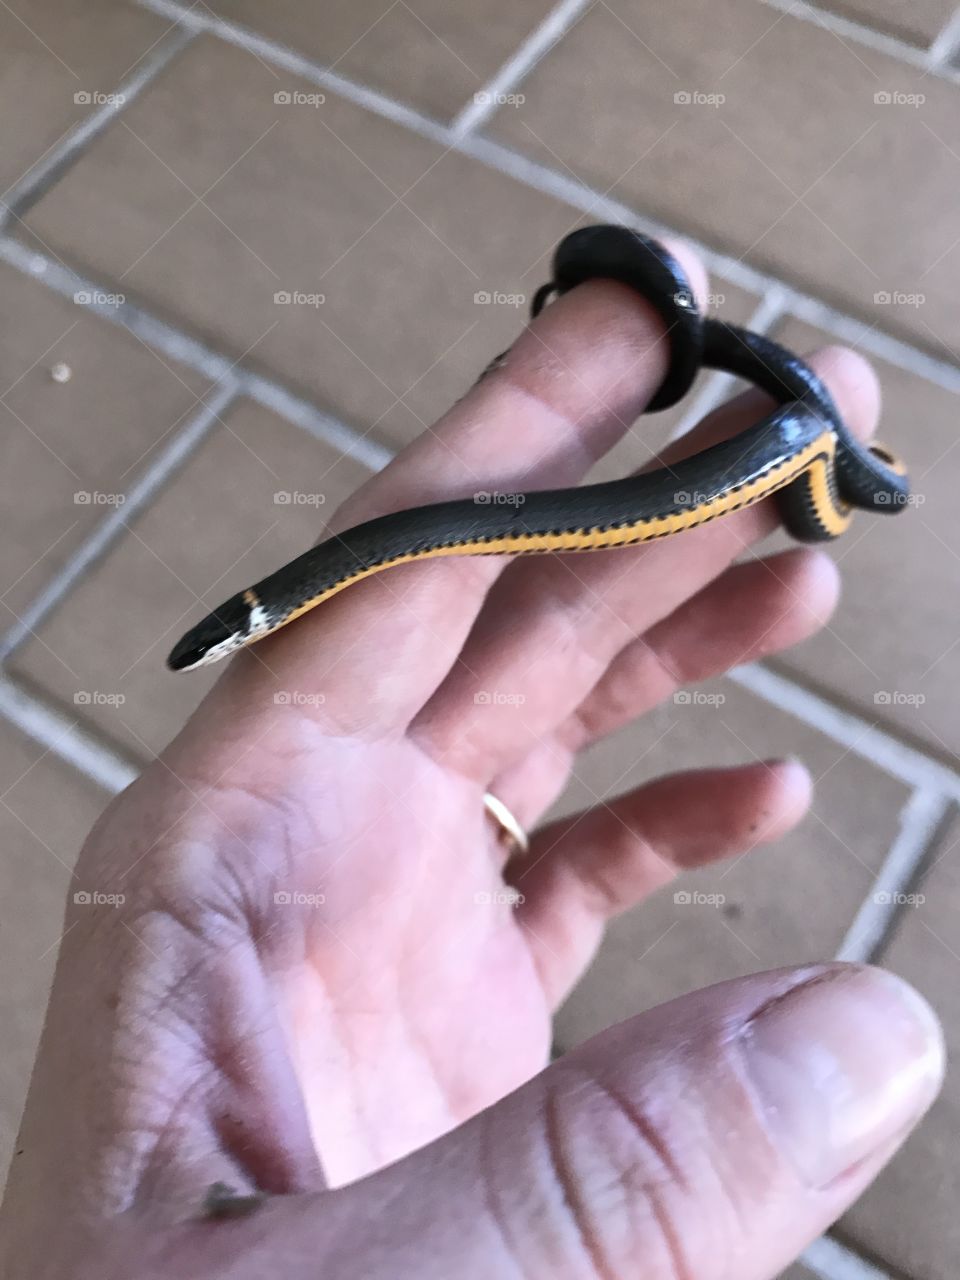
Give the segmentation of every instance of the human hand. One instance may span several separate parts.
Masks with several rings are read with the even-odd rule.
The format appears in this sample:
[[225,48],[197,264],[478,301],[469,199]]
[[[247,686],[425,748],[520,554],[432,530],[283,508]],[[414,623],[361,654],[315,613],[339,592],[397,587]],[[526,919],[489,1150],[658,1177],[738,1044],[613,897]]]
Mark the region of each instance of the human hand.
[[[122,909],[79,917],[66,938],[8,1207],[13,1260],[28,1275],[44,1274],[54,1229],[68,1242],[55,1276],[75,1274],[78,1248],[107,1277],[136,1261],[138,1275],[482,1275],[771,1277],[860,1191],[934,1095],[942,1055],[930,1015],[890,977],[835,966],[748,978],[640,1015],[546,1070],[551,1013],[589,961],[606,923],[674,874],[783,834],[805,811],[810,784],[800,765],[771,763],[664,778],[584,817],[536,832],[528,858],[510,863],[481,802],[489,788],[530,827],[561,791],[575,752],[654,705],[675,688],[793,643],[821,625],[836,599],[836,572],[824,554],[806,549],[731,568],[731,562],[777,523],[767,504],[655,545],[585,557],[433,561],[394,570],[357,585],[237,660],[174,744],[102,818],[81,859],[83,883],[125,893]],[[664,375],[669,341],[652,309],[622,285],[595,281],[556,301],[518,341],[507,360],[337,514],[340,529],[376,514],[481,489],[509,492],[575,483],[635,417]],[[829,349],[813,360],[855,431],[871,432],[879,403],[871,373],[853,354]],[[206,1191],[216,1182],[267,1200],[232,1223],[202,1221]],[[764,400],[754,395],[718,414],[676,450],[690,452],[756,418]],[[505,901],[507,880],[524,895],[516,910]],[[698,294],[706,283],[686,257]]]

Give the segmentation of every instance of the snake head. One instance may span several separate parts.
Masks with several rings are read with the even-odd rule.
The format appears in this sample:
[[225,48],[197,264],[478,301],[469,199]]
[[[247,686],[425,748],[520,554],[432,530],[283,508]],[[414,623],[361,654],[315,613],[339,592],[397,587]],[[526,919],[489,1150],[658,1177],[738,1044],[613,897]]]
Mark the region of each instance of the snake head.
[[174,647],[167,659],[167,666],[174,671],[189,670],[218,661],[243,646],[247,639],[251,609],[242,595],[233,597],[204,618],[201,622],[189,630]]

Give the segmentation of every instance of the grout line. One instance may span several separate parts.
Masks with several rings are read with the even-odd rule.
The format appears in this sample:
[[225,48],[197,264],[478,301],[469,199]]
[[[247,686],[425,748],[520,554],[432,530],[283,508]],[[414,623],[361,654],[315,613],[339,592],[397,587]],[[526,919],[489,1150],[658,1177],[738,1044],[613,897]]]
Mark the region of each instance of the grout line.
[[[488,139],[472,135],[456,139],[452,130],[374,90],[358,85],[269,40],[258,37],[241,27],[167,0],[137,0],[141,6],[184,23],[190,30],[211,32],[240,47],[338,93],[361,106],[586,213],[632,224],[652,235],[675,234],[675,229],[639,215],[627,206]],[[767,669],[752,666],[732,674],[739,683],[844,744],[890,774],[916,786],[938,786],[948,795],[960,799],[960,777],[944,766]],[[739,260],[690,240],[711,270],[722,279],[763,296],[777,290],[783,309],[848,341],[860,335],[860,345],[890,362],[951,390],[960,390],[960,368],[928,355],[890,335],[883,334]],[[260,403],[294,421],[375,470],[386,464],[392,453],[269,378],[242,370],[236,375],[239,388]],[[127,303],[118,308],[93,306],[105,318],[130,329],[150,345],[215,380],[222,380],[233,368],[227,358],[138,307]],[[43,254],[35,253],[9,236],[0,236],[0,258],[67,297],[90,282]]]
[[453,120],[450,127],[454,136],[463,137],[487,123],[504,101],[552,48],[571,29],[594,0],[561,0],[520,45],[514,53]]
[[787,311],[786,292],[777,285],[773,285],[768,288],[746,323],[746,327],[762,335],[769,335],[785,315]]
[[766,5],[791,17],[820,27],[843,39],[847,39],[923,71],[955,83],[960,83],[960,72],[941,61],[934,61],[927,50],[910,44],[904,40],[875,30],[862,24],[801,0],[762,0]]
[[359,462],[373,472],[379,471],[389,463],[395,455],[395,451],[384,443],[322,410],[318,406],[268,377],[246,369],[237,369],[237,378],[242,391],[251,399],[309,433],[320,442]]
[[217,16],[204,6],[187,6],[174,0],[134,0],[138,6],[174,21],[178,21],[193,31],[211,34],[263,60],[338,94],[343,98],[432,140],[447,144],[452,134],[448,126],[434,120],[376,90],[351,80],[275,41],[259,35],[250,29]]
[[874,1266],[832,1238],[825,1236],[813,1242],[801,1256],[801,1262],[822,1280],[892,1280],[890,1274]]
[[951,65],[951,60],[960,47],[960,7],[958,7],[932,43],[927,53],[928,65],[932,70]]
[[[234,382],[238,390],[266,408],[281,415],[341,452],[377,471],[391,459],[392,451],[378,441],[360,433],[270,377],[237,367],[233,359],[208,347],[134,303],[126,302],[119,306],[93,301],[86,308],[109,322],[134,333],[150,346],[215,382]],[[108,293],[106,286],[88,279],[46,254],[33,250],[11,236],[0,234],[0,260],[41,282],[62,296],[72,300],[77,292],[87,292],[94,296]]]
[[[136,0],[139,5],[163,16],[182,19],[185,24],[217,35],[232,44],[323,87],[388,120],[517,181],[586,214],[630,225],[654,237],[677,236],[677,229],[639,213],[622,202],[594,191],[580,180],[551,169],[491,139],[472,133],[459,138],[450,128],[380,92],[355,83],[280,45],[226,20],[180,6],[175,0]],[[919,376],[949,391],[960,392],[960,367],[852,317],[740,259],[712,248],[686,233],[681,233],[716,277],[763,297],[772,289],[781,290],[784,308],[799,318],[861,348],[881,360]]]
[[[680,232],[714,276],[763,297],[772,290],[780,290],[784,311],[857,345],[885,362],[920,376],[950,391],[960,392],[960,368],[849,315],[755,267],[707,245],[686,233]],[[678,229],[636,212],[621,202],[594,191],[578,179],[559,173],[485,137],[468,137],[451,144],[457,150],[526,185],[593,216],[601,216],[615,222],[625,222],[654,237],[677,236]]]
[[232,380],[220,386],[196,411],[126,493],[124,501],[111,509],[11,627],[0,639],[0,663],[6,662],[18,647],[33,635],[39,626],[69,593],[84,573],[100,560],[127,529],[130,521],[151,504],[167,481],[190,458],[225,412],[232,406],[238,395],[237,383]]
[[0,675],[0,715],[26,735],[110,793],[118,793],[131,783],[141,770],[134,762],[106,745],[75,721],[71,720],[59,710],[28,693],[17,682]]
[[827,331],[845,343],[859,348],[885,363],[919,377],[952,393],[960,393],[960,367],[913,346],[909,343],[834,308],[830,305],[808,295],[794,291],[787,286],[790,297],[787,311],[795,318]]
[[[733,373],[714,371],[669,436],[670,441],[680,438],[697,425],[711,412],[731,396],[739,380]],[[784,314],[784,292],[776,287],[770,287],[746,322],[746,327],[760,334],[768,333]]]
[[752,664],[728,672],[730,679],[847,748],[879,769],[912,786],[927,791],[937,791],[955,800],[960,800],[960,776],[952,770],[866,721],[840,709],[819,696],[764,666]]
[[947,813],[952,811],[953,805],[949,798],[938,792],[922,788],[915,790],[901,811],[901,825],[867,897],[861,905],[836,955],[837,960],[861,963],[871,962],[879,952],[888,935],[905,910],[904,895]]
[[0,227],[12,218],[21,218],[84,153],[89,145],[129,103],[133,101],[178,54],[195,38],[195,32],[178,28],[161,39],[152,52],[129,77],[120,84],[114,95],[116,101],[105,103],[92,112],[53,147],[20,179],[4,193],[0,207]]
[[[137,0],[143,6],[180,23],[146,63],[120,86],[121,104],[107,104],[89,116],[9,190],[0,215],[0,228],[12,213],[20,218],[62,175],[125,104],[132,100],[203,30],[326,85],[352,101],[512,177],[589,213],[605,207],[615,220],[644,224],[656,235],[672,230],[627,208],[485,139],[471,148],[465,140],[490,119],[511,87],[519,83],[580,18],[590,0],[562,0],[446,129],[421,114],[220,19],[196,15],[167,0]],[[0,644],[2,661],[69,591],[82,574],[105,553],[126,526],[127,517],[147,507],[170,476],[189,457],[242,392],[316,436],[379,470],[393,454],[272,379],[242,369],[234,373],[228,359],[141,309],[127,304],[120,309],[94,307],[103,317],[134,332],[157,349],[224,384],[127,494],[127,502],[107,517]],[[717,276],[764,295],[748,326],[763,333],[787,312],[868,349],[882,359],[954,391],[960,389],[960,370],[726,255],[692,241]],[[948,794],[960,798],[960,781],[949,770],[764,668],[750,666],[731,674],[742,686],[797,716],[897,777],[941,780]],[[948,807],[947,797],[920,784],[901,813],[901,828],[874,883],[874,894],[863,903],[837,955],[839,959],[870,959],[896,916],[897,904],[877,904],[875,895],[900,893],[915,871]],[[137,777],[138,766],[9,678],[0,675],[0,716],[109,792],[119,792]],[[893,38],[795,0],[764,0],[768,5],[954,82],[960,77],[948,61],[960,43],[960,9],[925,53]],[[885,1273],[827,1236],[807,1248],[801,1261],[824,1280],[891,1280]],[[3,236],[1,259],[67,297],[88,283],[77,274]],[[722,400],[736,379],[723,373],[712,378],[674,434],[679,435]]]

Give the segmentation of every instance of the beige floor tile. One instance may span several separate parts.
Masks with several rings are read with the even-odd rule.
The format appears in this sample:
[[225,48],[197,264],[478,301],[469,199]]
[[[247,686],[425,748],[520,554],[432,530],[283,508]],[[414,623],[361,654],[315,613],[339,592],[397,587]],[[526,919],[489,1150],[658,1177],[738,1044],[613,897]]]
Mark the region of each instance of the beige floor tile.
[[[0,166],[0,196],[25,175],[67,131],[96,109],[95,95],[113,93],[126,75],[131,74],[171,24],[120,0],[44,0],[43,5],[15,0],[0,7],[0,46],[3,50],[3,73],[0,79],[0,115],[7,123]],[[90,101],[75,101],[77,95],[90,94]]]
[[[906,459],[918,502],[892,517],[860,513],[848,533],[829,547],[844,572],[844,594],[829,628],[779,664],[832,696],[855,702],[862,713],[944,755],[960,751],[960,701],[956,614],[945,602],[953,599],[960,576],[960,512],[954,495],[959,458],[956,396],[892,366],[875,362],[882,383],[884,408],[879,436]],[[778,335],[790,346],[805,351],[828,340],[825,335],[792,321]]]
[[42,1023],[60,937],[66,896],[74,860],[83,840],[106,801],[106,795],[8,726],[0,726],[0,792],[5,798],[0,810],[0,953],[0,1009],[4,1050],[0,1063],[0,1185],[13,1152],[14,1142]]
[[[449,407],[524,324],[528,296],[548,276],[551,249],[579,220],[571,210],[332,96],[319,106],[274,103],[275,92],[315,92],[315,86],[278,77],[260,61],[234,48],[206,40],[196,43],[91,148],[86,158],[35,209],[28,222],[48,243],[241,356],[301,386],[338,414],[397,442],[406,442]],[[524,295],[522,304],[476,302],[477,295]],[[276,294],[299,295],[293,302],[275,304]]]
[[911,4],[900,0],[828,0],[823,7],[881,32],[901,38],[924,48],[931,44],[952,15],[955,8],[954,0],[912,0]]
[[[724,696],[723,704],[673,702],[585,755],[563,802],[563,810],[578,809],[627,790],[660,773],[794,755],[803,760],[817,781],[812,811],[794,834],[717,870],[691,872],[613,925],[595,963],[558,1015],[558,1040],[566,1048],[633,1014],[685,992],[721,980],[784,965],[828,958],[836,952],[896,833],[906,789],[839,746],[727,682],[705,686],[696,693]],[[721,903],[696,901],[696,895],[724,897]],[[674,901],[675,892],[695,895],[691,902]]]
[[[865,1250],[889,1260],[894,1271],[917,1280],[954,1280],[960,1240],[957,1205],[960,1200],[960,1168],[957,1161],[957,1133],[960,1126],[960,1083],[955,1067],[948,1073],[944,1091],[920,1129],[909,1139],[900,1155],[841,1223],[842,1235]],[[920,905],[907,906],[893,939],[882,957],[883,964],[908,980],[932,1002],[945,1026],[949,1062],[956,1064],[960,1050],[960,960],[957,921],[960,916],[960,876],[957,859],[960,825],[957,821],[937,851],[940,859],[914,891],[926,897]]]
[[[594,7],[525,81],[526,103],[493,119],[496,137],[649,213],[726,249],[932,348],[960,347],[960,314],[954,302],[960,283],[960,257],[954,213],[960,194],[960,155],[955,144],[956,87],[762,4],[730,0],[681,0],[664,7],[651,0],[618,0]],[[877,95],[925,95],[922,106],[874,100]],[[880,306],[873,299],[884,292],[901,300]],[[923,294],[926,304],[917,308],[907,298]]]
[[419,0],[412,4],[380,0],[360,6],[343,0],[324,6],[323,21],[318,21],[314,11],[295,0],[279,0],[267,7],[252,0],[215,0],[210,6],[215,12],[289,46],[349,78],[364,83],[442,119],[449,119],[480,92],[493,74],[552,8],[548,0],[517,5],[501,0],[484,7],[481,21],[476,12],[435,0]]
[[[0,471],[16,483],[5,483],[0,501],[4,532],[0,555],[0,631],[12,626],[18,613],[111,507],[104,502],[129,488],[173,429],[194,411],[207,384],[194,373],[152,353],[134,337],[93,315],[87,307],[54,295],[38,282],[0,265]],[[66,364],[72,373],[68,382],[57,382],[52,374],[58,364]]]
[[[88,723],[139,757],[148,759],[170,739],[220,672],[216,669],[176,675],[165,670],[165,656],[176,639],[208,610],[310,546],[341,499],[360,484],[368,473],[303,431],[246,402],[227,416],[171,485],[132,527],[131,532],[76,590],[17,656],[15,669],[85,718]],[[277,494],[292,496],[290,501],[274,501]]]

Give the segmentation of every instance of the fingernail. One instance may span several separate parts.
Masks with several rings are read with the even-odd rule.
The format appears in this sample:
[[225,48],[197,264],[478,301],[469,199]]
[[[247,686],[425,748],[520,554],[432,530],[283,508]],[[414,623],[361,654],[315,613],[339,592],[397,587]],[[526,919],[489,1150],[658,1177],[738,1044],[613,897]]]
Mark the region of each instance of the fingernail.
[[772,1139],[808,1186],[823,1187],[882,1147],[919,1119],[936,1095],[944,1070],[943,1038],[938,1021],[927,1003],[909,985],[883,970],[850,968],[831,969],[761,1009],[745,1028],[742,1038],[749,1074]]

